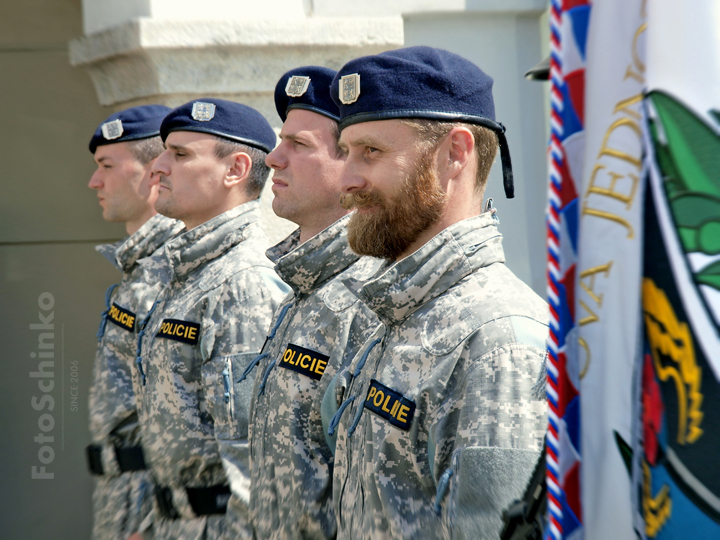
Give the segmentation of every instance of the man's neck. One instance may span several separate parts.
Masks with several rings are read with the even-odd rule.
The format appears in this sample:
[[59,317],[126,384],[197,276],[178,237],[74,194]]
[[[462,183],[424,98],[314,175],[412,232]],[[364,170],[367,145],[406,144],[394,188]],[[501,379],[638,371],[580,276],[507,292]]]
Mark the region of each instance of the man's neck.
[[304,243],[329,227],[351,211],[343,209],[338,209],[338,211],[332,215],[324,214],[325,219],[319,222],[308,224],[298,224],[300,227],[300,235],[299,240],[300,244]]
[[199,215],[190,216],[182,219],[188,231],[189,231],[229,211],[255,199],[244,199],[234,204],[224,204],[216,208],[212,211]]
[[483,210],[482,207],[482,193],[479,199],[479,207],[477,204],[465,205],[461,208],[453,207],[451,202],[449,202],[445,212],[437,222],[421,233],[418,237],[395,261],[395,263],[411,255],[418,250],[434,237],[447,228],[461,221],[481,214]]
[[127,234],[131,236],[136,232],[150,219],[158,213],[151,207],[140,217],[136,219],[129,221],[125,222],[125,226]]

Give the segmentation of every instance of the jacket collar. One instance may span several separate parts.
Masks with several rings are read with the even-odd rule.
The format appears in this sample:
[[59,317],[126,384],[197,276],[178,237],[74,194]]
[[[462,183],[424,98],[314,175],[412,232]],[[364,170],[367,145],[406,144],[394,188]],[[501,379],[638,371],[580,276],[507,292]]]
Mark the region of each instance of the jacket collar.
[[343,280],[345,285],[387,324],[392,325],[399,323],[417,309],[445,292],[451,287],[479,268],[498,262],[504,262],[501,234],[491,213],[487,212],[452,225],[441,232],[410,256],[391,265],[370,280],[363,282],[352,279]]
[[182,229],[182,223],[164,216],[157,214],[142,225],[136,232],[127,238],[115,243],[96,246],[96,250],[105,257],[115,266],[123,272],[129,272],[136,263],[141,259],[149,256],[162,246],[165,242]]
[[252,200],[215,217],[203,224],[183,233],[166,244],[165,249],[167,261],[176,278],[182,279],[202,265],[221,256],[233,247],[248,238],[252,229],[252,225],[258,223],[260,215],[259,200]]
[[350,249],[347,238],[347,223],[350,217],[348,214],[324,230],[302,244],[299,244],[299,229],[277,245],[267,250],[266,255],[275,265],[275,272],[298,294],[309,294],[356,262],[360,257]]

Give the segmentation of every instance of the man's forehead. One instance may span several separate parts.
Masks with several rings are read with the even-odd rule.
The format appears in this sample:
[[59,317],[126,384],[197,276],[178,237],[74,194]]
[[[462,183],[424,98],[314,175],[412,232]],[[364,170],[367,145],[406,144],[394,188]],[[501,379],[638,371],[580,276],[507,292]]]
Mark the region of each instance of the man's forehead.
[[94,154],[94,158],[97,162],[109,160],[118,160],[134,158],[133,154],[129,151],[129,142],[124,141],[122,142],[97,146]]
[[201,145],[217,140],[214,136],[206,133],[187,131],[174,131],[169,133],[165,141],[165,147],[176,146]]
[[322,130],[326,130],[330,132],[332,128],[333,121],[325,116],[308,110],[300,109],[291,109],[288,113],[286,120],[283,124],[280,133],[281,138],[295,135],[301,132],[308,132]]
[[413,142],[416,137],[415,132],[408,126],[404,124],[398,119],[392,119],[388,120],[384,120],[365,122],[350,125],[342,130],[340,138],[341,144],[348,146],[367,145],[372,143],[393,144],[404,142]]

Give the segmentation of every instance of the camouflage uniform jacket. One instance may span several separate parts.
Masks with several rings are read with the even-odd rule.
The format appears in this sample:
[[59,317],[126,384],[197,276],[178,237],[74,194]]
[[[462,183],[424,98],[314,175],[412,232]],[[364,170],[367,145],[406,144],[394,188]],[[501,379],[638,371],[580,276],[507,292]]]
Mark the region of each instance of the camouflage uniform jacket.
[[532,390],[544,369],[547,305],[505,267],[500,235],[492,216],[488,213],[451,225],[410,256],[395,263],[368,281],[345,280],[345,284],[377,314],[382,324],[345,371],[337,376],[328,388],[329,402],[344,391],[344,400],[333,404],[337,410],[330,424],[337,429],[333,494],[339,539],[426,538],[497,538],[501,525],[501,511],[516,497],[521,495],[539,453],[546,425],[546,402]]
[[293,290],[276,313],[271,332],[257,366],[250,429],[251,451],[251,520],[257,539],[334,538],[336,527],[331,497],[332,453],[325,438],[320,412],[321,401],[328,384],[337,372],[354,354],[378,322],[374,314],[346,289],[340,280],[349,277],[362,278],[371,276],[382,261],[375,259],[359,259],[348,246],[345,217],[299,246],[299,230],[266,253],[275,264],[275,271]]
[[138,318],[144,317],[160,287],[160,283],[148,281],[139,260],[153,253],[181,228],[182,224],[157,214],[130,237],[114,244],[97,246],[96,249],[123,273],[121,282],[109,289],[106,295],[106,306],[98,333],[98,344],[89,396],[89,427],[93,443],[100,446],[103,475],[96,478],[93,499],[93,539],[125,539],[137,530],[140,522],[152,508],[152,490],[147,471],[134,471],[121,474],[115,453],[115,447],[123,448],[137,446],[141,444],[135,397],[132,388],[132,371],[134,367]]
[[[235,384],[250,360],[259,353],[274,311],[289,289],[277,278],[264,254],[267,242],[259,222],[259,202],[251,201],[224,213],[177,237],[166,245],[164,256],[153,260],[152,272],[166,276],[167,282],[143,325],[138,344],[139,355],[135,383],[139,390],[144,446],[157,485],[171,490],[173,504],[181,519],[156,519],[153,532],[156,538],[219,538],[230,527],[238,537],[251,537],[247,509],[249,494],[249,470],[247,428],[252,383]],[[232,491],[226,514],[197,517],[189,504],[185,489],[228,484]]]

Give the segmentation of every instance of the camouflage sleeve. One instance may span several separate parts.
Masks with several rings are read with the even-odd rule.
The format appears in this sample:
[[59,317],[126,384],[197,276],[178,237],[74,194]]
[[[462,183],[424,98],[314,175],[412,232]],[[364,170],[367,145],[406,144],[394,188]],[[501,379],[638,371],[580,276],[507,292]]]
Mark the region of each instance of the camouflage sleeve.
[[237,382],[250,361],[258,354],[263,344],[274,310],[287,290],[276,286],[265,274],[271,270],[264,268],[252,268],[236,275],[210,298],[207,313],[209,318],[200,341],[203,356],[202,375],[202,390],[205,394],[208,412],[212,419],[220,454],[231,488],[231,493],[226,519],[229,537],[238,538],[252,538],[252,533],[249,524],[248,513],[250,478],[249,464],[248,421],[252,381]]
[[432,422],[430,433],[429,452],[437,489],[435,509],[442,517],[449,538],[496,538],[502,525],[501,513],[516,498],[521,496],[539,454],[546,425],[546,406],[544,400],[534,397],[533,388],[542,369],[545,351],[527,345],[511,344],[494,350],[472,364],[455,386],[450,398],[431,414]]

